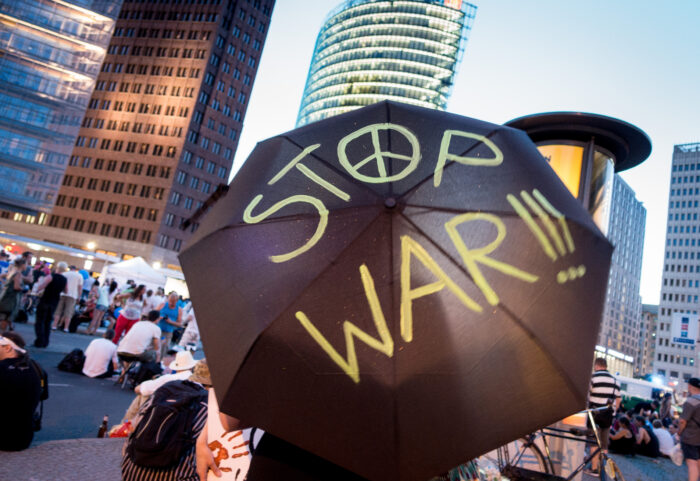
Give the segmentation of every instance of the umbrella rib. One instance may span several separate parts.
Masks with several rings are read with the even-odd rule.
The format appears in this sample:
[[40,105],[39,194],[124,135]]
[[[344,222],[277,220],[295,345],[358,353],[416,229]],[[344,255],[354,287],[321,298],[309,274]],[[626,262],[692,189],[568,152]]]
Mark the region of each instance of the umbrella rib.
[[[397,201],[404,198],[416,190],[420,187],[426,182],[433,178],[435,173],[434,174],[434,170],[430,175],[418,182],[412,187],[405,192],[401,194]],[[476,142],[459,155],[461,157],[470,152],[483,142]],[[488,134],[484,135],[485,138],[489,138],[499,132],[502,128],[496,128],[489,132]],[[456,162],[451,162],[443,167],[443,178],[444,176],[444,172],[449,169],[455,165],[461,165]]]
[[[559,373],[575,396],[582,396],[570,378],[566,374],[566,372],[557,361],[545,347],[540,340],[531,329],[527,326],[503,303],[499,302],[498,306],[494,306],[500,308],[526,335],[532,339],[532,340],[550,361]],[[429,242],[438,250],[449,259],[452,264],[460,270],[470,279],[474,282],[473,277],[447,252],[440,246],[434,242],[428,234],[410,219],[402,213],[400,215]]]
[[[358,183],[357,180],[350,175],[343,171],[339,169],[335,166],[324,159],[315,154],[315,151],[308,154],[307,155],[314,158],[320,162],[325,166],[355,186],[359,186],[376,197],[381,198],[373,189],[369,187],[363,182]],[[298,148],[302,150],[305,149],[299,143],[290,138],[285,135],[281,136],[286,140],[291,143]]]

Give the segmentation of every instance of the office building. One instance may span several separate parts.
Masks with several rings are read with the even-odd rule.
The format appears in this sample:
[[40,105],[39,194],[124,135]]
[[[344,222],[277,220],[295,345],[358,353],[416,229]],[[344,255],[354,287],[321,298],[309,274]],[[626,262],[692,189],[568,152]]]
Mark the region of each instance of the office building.
[[658,318],[658,305],[653,305],[643,304],[642,309],[642,313],[640,333],[640,343],[639,352],[636,358],[635,367],[635,374],[641,376],[648,374],[652,374],[656,341],[656,329]]
[[0,2],[0,209],[5,210],[5,216],[24,215],[35,221],[43,221],[54,204],[61,181],[110,40],[122,0],[14,0]]
[[51,215],[40,229],[22,234],[77,247],[92,243],[98,252],[120,257],[140,256],[152,263],[178,270],[177,254],[199,223],[190,221],[186,230],[180,227],[227,183],[249,98],[266,38],[274,1],[245,1],[149,2],[125,0],[72,152]]
[[614,175],[610,217],[607,236],[615,248],[612,259],[605,304],[599,335],[597,352],[607,358],[612,372],[618,372],[623,375],[631,377],[635,372],[635,359],[639,351],[642,306],[640,292],[641,271],[646,215],[646,209],[635,197],[635,193],[619,175]]
[[444,110],[476,11],[476,6],[461,0],[409,0],[398,2],[386,0],[347,0],[328,16],[317,38],[297,121],[300,126],[383,100],[394,100],[428,108]]
[[[674,384],[698,375],[696,347],[686,342],[673,342],[677,338],[672,331],[674,314],[685,314],[697,318],[700,281],[700,238],[698,234],[698,203],[700,199],[700,143],[693,143],[674,146],[668,208],[668,214],[664,263],[658,319],[657,339],[654,363],[654,373],[665,377],[666,381]],[[694,343],[698,339],[688,339]]]

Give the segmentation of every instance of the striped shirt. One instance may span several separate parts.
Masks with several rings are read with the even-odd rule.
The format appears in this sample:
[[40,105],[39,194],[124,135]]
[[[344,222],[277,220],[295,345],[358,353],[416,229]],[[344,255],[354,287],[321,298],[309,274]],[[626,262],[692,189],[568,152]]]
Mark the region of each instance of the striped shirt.
[[[192,422],[191,435],[191,445],[182,455],[178,464],[165,468],[153,468],[140,466],[134,463],[125,448],[121,466],[122,476],[122,481],[199,481],[200,479],[196,471],[196,448],[195,443],[207,420],[208,407],[206,402],[200,402],[196,408],[197,412]],[[151,396],[139,410],[134,422],[136,427],[155,397]]]
[[599,370],[594,372],[591,379],[591,383],[589,395],[589,408],[597,408],[606,406],[612,403],[618,398],[620,397],[620,388],[614,376],[610,374],[607,370]]

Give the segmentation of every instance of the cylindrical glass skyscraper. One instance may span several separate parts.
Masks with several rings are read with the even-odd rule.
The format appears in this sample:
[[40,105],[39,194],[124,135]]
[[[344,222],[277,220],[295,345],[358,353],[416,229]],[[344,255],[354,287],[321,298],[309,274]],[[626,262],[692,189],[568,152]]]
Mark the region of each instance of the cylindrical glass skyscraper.
[[297,127],[383,100],[394,100],[424,107],[444,110],[477,7],[462,0],[347,0],[330,14],[318,36],[297,121]]

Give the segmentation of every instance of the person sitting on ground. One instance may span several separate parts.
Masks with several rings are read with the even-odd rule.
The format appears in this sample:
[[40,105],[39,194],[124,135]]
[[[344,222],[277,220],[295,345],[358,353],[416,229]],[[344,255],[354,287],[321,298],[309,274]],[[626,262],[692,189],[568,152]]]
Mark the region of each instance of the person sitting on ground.
[[111,340],[115,334],[112,330],[107,330],[102,338],[92,340],[86,349],[85,354],[85,362],[82,371],[84,375],[93,378],[108,378],[112,376],[118,367],[117,351],[117,347]]
[[26,352],[24,339],[18,334],[14,332],[9,332],[0,336],[0,394],[0,418],[2,425],[0,432],[0,451],[18,451],[28,448],[33,438],[34,432],[34,414],[39,403],[42,391],[41,379],[36,367],[32,365]]
[[141,406],[158,388],[168,382],[179,380],[185,380],[190,377],[197,362],[193,358],[192,354],[188,351],[178,352],[174,361],[170,363],[169,368],[175,372],[169,374],[165,374],[154,379],[145,381],[140,384],[134,389],[136,396],[127,410],[122,422],[125,422],[133,419]]
[[[127,442],[121,466],[122,476],[122,481],[154,481],[158,480],[179,481],[198,481],[195,444],[201,433],[207,419],[207,390],[212,386],[207,363],[202,360],[196,364],[190,377],[186,380],[171,381],[160,387],[142,407],[133,422],[135,433],[147,432],[147,427],[139,431],[139,424],[144,417],[151,413],[151,406],[165,390],[167,395],[176,390],[188,391],[195,399],[189,405],[190,414],[187,418],[187,424],[183,429],[186,435],[177,439],[182,444],[182,450],[176,463],[163,467],[149,467],[137,464],[132,457],[132,452],[131,448],[135,435],[131,436]],[[155,449],[148,449],[150,456],[158,456],[159,452]]]
[[638,433],[636,439],[636,453],[645,456],[654,458],[659,456],[659,442],[652,429],[647,423],[645,418],[640,415],[634,416],[634,424],[638,429]]
[[610,452],[619,454],[632,455],[635,453],[635,446],[636,440],[631,430],[631,422],[627,416],[623,416],[618,419],[618,429],[613,433],[610,436],[609,448]]
[[148,316],[148,320],[140,321],[136,322],[122,340],[118,347],[117,352],[119,359],[126,362],[135,361],[148,362],[153,361],[160,362],[160,346],[161,330],[157,323],[160,318],[160,313],[157,311],[151,311]]
[[652,426],[653,432],[656,436],[658,440],[660,453],[666,456],[670,456],[675,444],[672,434],[665,428],[663,426],[662,421],[657,419],[653,421]]

